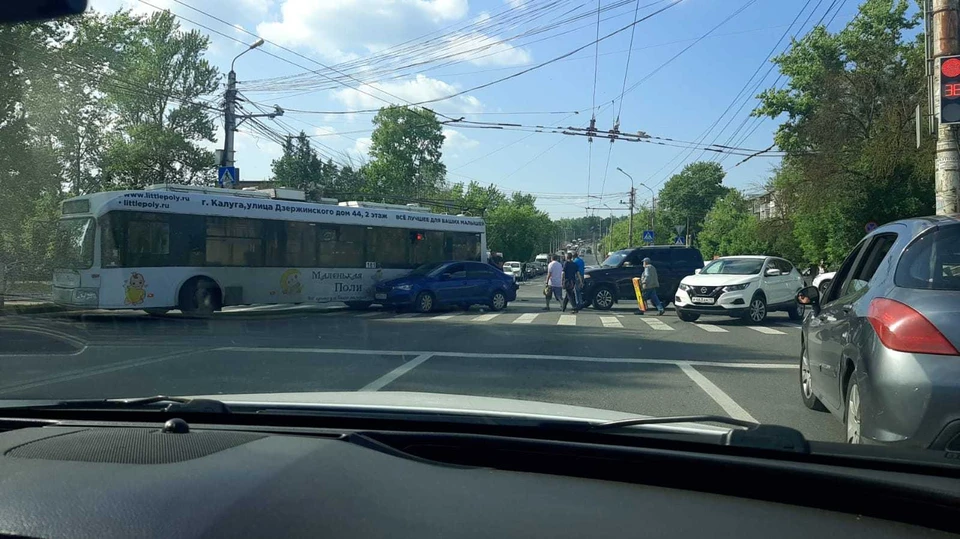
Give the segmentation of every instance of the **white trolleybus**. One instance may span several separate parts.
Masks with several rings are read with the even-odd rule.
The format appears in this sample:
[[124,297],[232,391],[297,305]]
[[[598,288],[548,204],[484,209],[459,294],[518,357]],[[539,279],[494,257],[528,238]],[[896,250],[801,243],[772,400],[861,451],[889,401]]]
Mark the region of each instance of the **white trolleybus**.
[[190,314],[208,314],[228,305],[342,302],[353,308],[364,308],[374,302],[373,294],[376,282],[401,276],[422,264],[446,260],[486,260],[485,224],[482,218],[439,214],[417,207],[328,200],[318,203],[304,201],[303,192],[290,189],[240,190],[162,185],[139,191],[101,192],[63,201],[58,250],[60,261],[53,277],[53,301],[64,306],[107,309],[141,309],[157,315],[175,308]]

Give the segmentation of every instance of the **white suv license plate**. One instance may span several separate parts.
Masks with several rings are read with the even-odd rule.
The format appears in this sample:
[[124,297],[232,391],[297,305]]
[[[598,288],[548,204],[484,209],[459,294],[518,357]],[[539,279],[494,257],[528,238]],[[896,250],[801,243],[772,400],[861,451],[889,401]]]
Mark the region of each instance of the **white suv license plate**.
[[691,299],[693,303],[708,304],[714,304],[715,302],[715,298],[709,297],[697,297],[695,296],[691,298]]
[[385,293],[376,293],[375,295],[375,299],[380,300],[386,299],[387,298],[387,294]]

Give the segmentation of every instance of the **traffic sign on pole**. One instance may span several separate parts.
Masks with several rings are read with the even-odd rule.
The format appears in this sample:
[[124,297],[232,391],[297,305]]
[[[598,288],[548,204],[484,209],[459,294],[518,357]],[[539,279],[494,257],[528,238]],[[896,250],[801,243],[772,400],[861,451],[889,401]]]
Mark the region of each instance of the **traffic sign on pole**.
[[236,167],[228,166],[218,167],[218,182],[221,187],[231,187],[235,185],[239,182],[239,171]]
[[674,239],[674,245],[685,245],[685,237],[683,236],[676,236]]
[[655,234],[653,230],[644,230],[642,236],[642,241],[646,243],[654,243]]
[[873,221],[869,221],[865,226],[865,230],[868,234],[874,230],[878,227],[877,223]]

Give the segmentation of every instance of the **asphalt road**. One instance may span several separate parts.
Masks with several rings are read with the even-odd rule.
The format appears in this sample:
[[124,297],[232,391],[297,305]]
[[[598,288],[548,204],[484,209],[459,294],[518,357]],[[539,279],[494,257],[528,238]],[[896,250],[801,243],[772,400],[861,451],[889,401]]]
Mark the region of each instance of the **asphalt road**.
[[621,304],[606,313],[588,309],[578,314],[560,313],[555,302],[550,312],[544,312],[540,278],[521,286],[520,298],[498,314],[477,308],[422,315],[384,310],[352,311],[340,306],[256,306],[232,308],[209,319],[191,319],[174,314],[157,319],[138,311],[65,313],[2,318],[0,326],[0,398],[80,398],[325,391],[416,391],[523,399],[595,407],[645,415],[717,414],[795,427],[814,440],[842,441],[842,426],[831,415],[807,410],[800,401],[798,384],[799,324],[776,312],[761,327],[719,317],[703,317],[696,323],[681,322],[670,308],[664,316],[635,316],[636,304]]

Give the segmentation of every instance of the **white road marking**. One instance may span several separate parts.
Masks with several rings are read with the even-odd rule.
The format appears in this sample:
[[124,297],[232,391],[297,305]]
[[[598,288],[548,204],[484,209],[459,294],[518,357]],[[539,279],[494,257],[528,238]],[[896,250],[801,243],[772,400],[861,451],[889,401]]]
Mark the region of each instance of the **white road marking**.
[[448,315],[440,315],[432,317],[431,316],[431,320],[447,320],[455,317],[457,315],[450,314]]
[[537,318],[538,314],[531,313],[527,313],[521,315],[511,323],[518,324],[529,324],[533,322]]
[[641,320],[655,330],[666,331],[674,330],[674,329],[662,321],[654,318],[643,317]]
[[363,349],[301,348],[261,347],[219,347],[211,351],[267,353],[268,352],[287,353],[336,354],[342,355],[391,356],[403,356],[429,354],[442,357],[488,359],[550,360],[595,363],[672,365],[687,364],[701,366],[728,368],[790,370],[799,369],[798,362],[782,363],[758,363],[732,358],[728,362],[672,359],[625,358],[607,357],[591,357],[525,354],[497,354],[457,352],[381,350]]
[[728,330],[718,326],[710,324],[701,324],[697,323],[699,324],[694,324],[695,326],[700,328],[708,332],[719,333],[724,332],[728,332]]
[[725,412],[729,417],[753,422],[757,421],[747,411],[740,406],[728,395],[711,381],[702,374],[697,371],[690,363],[685,363],[681,362],[676,365],[695,383],[717,403]]
[[363,387],[358,391],[378,391],[398,378],[429,359],[434,354],[428,353],[417,355],[417,356]]
[[402,319],[411,318],[419,316],[419,314],[417,313],[404,313],[396,315],[392,318],[397,319]]
[[385,313],[381,311],[373,311],[375,312],[370,312],[359,314],[358,313],[357,317],[365,318],[377,316]]
[[92,376],[114,372],[131,368],[139,367],[174,359],[181,359],[188,356],[203,353],[207,353],[216,349],[205,348],[200,349],[181,351],[132,360],[112,363],[64,372],[57,376],[30,380],[7,386],[0,387],[0,394],[15,392],[58,383],[76,380]]
[[562,314],[559,318],[557,325],[564,326],[576,326],[576,315],[568,315]]
[[773,335],[784,335],[785,333],[781,331],[769,327],[759,326],[747,326],[753,330],[764,334]]
[[623,327],[619,319],[614,316],[601,316],[600,319],[604,327],[613,328],[621,328]]
[[490,321],[499,316],[499,313],[493,313],[487,314],[480,315],[470,320],[473,322],[485,322]]
[[779,323],[775,325],[777,327],[784,328],[800,330],[803,326],[790,324],[783,323]]

